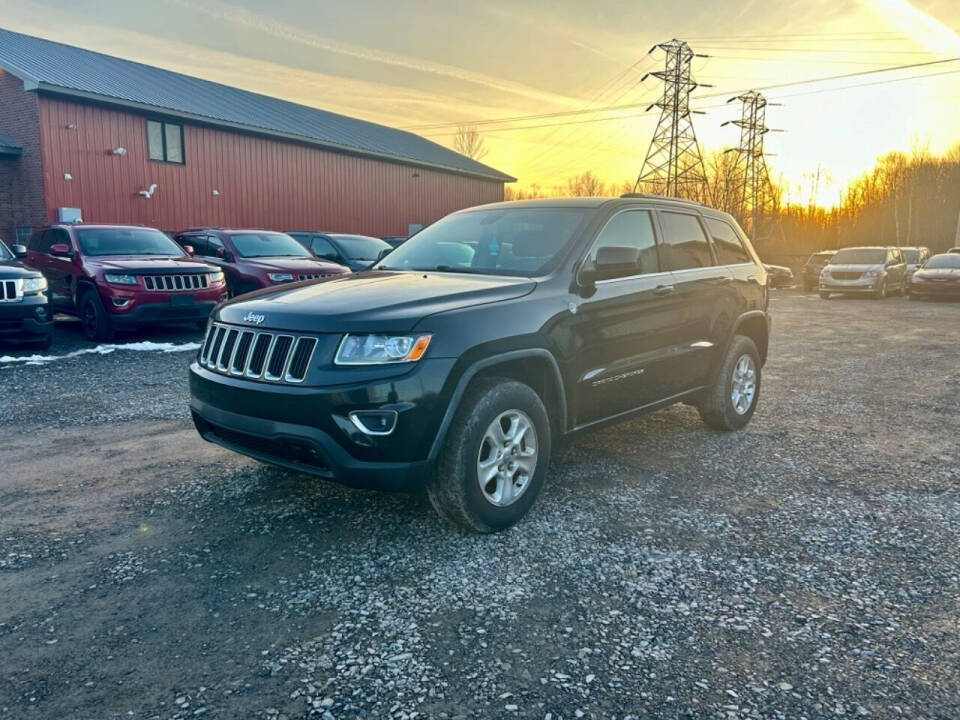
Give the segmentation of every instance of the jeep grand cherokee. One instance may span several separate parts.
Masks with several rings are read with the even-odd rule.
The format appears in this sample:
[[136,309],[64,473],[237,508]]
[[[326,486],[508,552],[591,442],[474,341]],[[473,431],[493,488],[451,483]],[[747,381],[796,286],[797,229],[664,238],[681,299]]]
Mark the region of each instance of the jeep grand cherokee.
[[767,274],[740,228],[730,216],[691,202],[633,195],[617,199],[560,199],[492,204],[457,212],[427,227],[365,274],[260,291],[218,307],[191,372],[191,410],[198,430],[205,439],[262,461],[355,485],[408,489],[425,486],[433,505],[444,517],[478,532],[507,528],[527,512],[544,483],[553,449],[563,436],[681,402],[695,406],[708,426],[727,431],[745,427],[756,409],[769,337]]

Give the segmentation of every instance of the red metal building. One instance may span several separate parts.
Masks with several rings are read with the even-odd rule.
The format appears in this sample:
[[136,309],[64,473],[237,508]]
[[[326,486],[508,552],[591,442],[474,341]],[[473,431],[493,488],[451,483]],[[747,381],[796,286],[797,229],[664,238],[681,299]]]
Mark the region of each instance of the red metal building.
[[502,200],[504,186],[512,177],[413,134],[53,42],[0,29],[0,238],[22,240],[34,226],[79,214],[84,221],[142,224],[168,230],[207,225],[338,231],[382,236],[407,234],[410,225],[424,225],[460,208]]

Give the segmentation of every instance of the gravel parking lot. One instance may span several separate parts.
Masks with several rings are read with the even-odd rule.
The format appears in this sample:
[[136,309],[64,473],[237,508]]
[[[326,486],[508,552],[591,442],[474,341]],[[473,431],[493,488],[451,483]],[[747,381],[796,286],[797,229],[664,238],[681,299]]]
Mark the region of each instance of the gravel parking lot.
[[[834,299],[786,291],[773,299],[775,329],[758,412],[745,432],[723,435],[706,430],[691,408],[677,407],[581,437],[561,451],[544,493],[525,522],[498,536],[466,535],[442,523],[422,497],[354,491],[257,464],[199,441],[188,420],[185,374],[197,334],[169,330],[121,340],[169,343],[157,349],[88,354],[32,365],[4,358],[0,365],[4,437],[0,457],[0,718],[553,718],[957,718],[960,697],[960,304]],[[64,323],[51,355],[87,348],[74,324]]]

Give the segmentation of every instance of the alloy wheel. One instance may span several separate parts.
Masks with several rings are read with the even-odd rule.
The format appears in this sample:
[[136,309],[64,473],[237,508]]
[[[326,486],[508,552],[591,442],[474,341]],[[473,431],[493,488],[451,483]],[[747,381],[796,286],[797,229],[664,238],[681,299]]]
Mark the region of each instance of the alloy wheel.
[[528,488],[535,473],[538,455],[538,446],[536,430],[529,416],[519,410],[509,410],[502,413],[492,421],[484,433],[477,459],[477,477],[482,492],[486,500],[495,506],[504,507],[515,503]]
[[756,392],[756,366],[752,357],[745,353],[738,360],[734,368],[732,380],[731,399],[735,412],[740,415],[746,414],[752,406]]

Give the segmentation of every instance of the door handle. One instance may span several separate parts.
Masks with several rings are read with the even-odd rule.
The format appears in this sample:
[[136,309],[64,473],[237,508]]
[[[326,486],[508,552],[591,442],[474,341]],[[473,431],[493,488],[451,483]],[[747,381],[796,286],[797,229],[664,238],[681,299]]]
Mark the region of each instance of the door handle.
[[659,285],[654,290],[654,295],[665,295],[672,294],[675,290],[675,285]]

